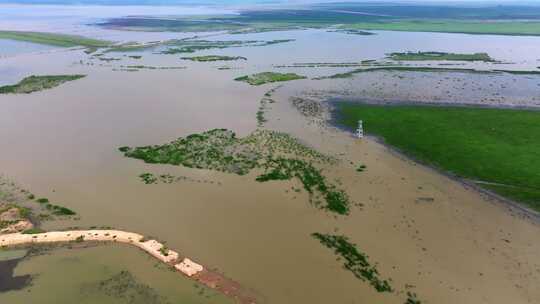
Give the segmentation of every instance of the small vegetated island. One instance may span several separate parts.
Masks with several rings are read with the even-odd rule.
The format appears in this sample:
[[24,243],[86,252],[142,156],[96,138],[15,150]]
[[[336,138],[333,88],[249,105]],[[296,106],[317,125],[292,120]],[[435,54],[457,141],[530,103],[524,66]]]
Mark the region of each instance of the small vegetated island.
[[229,56],[211,55],[207,55],[205,56],[201,56],[185,57],[181,57],[182,60],[187,60],[201,62],[205,62],[224,61],[225,61],[247,60],[247,58],[246,57],[238,56]]
[[533,210],[540,211],[540,153],[540,111],[532,110],[475,108],[471,107],[398,106],[384,106],[343,103],[338,105],[339,121],[348,127],[355,128],[359,119],[363,119],[366,132],[380,136],[389,144],[425,163],[433,165],[501,195],[524,204]]
[[389,54],[389,58],[398,61],[475,61],[492,62],[496,61],[486,53],[460,54],[456,53],[436,52],[397,52]]
[[237,81],[242,81],[255,86],[262,85],[267,83],[280,82],[295,80],[302,79],[306,79],[306,77],[295,73],[287,73],[265,72],[255,74],[243,76],[234,79]]
[[37,76],[33,75],[25,78],[18,83],[14,85],[8,85],[0,87],[0,94],[27,94],[52,88],[56,87],[66,82],[73,81],[85,77],[85,75],[57,75]]
[[267,130],[258,130],[243,138],[237,138],[234,132],[224,129],[215,129],[209,131],[180,138],[167,144],[141,147],[124,147],[118,148],[125,156],[142,160],[148,163],[180,165],[191,168],[208,169],[243,175],[247,174],[254,170],[263,171],[255,179],[260,182],[297,179],[309,195],[311,204],[319,208],[344,215],[349,213],[351,203],[347,194],[327,179],[319,167],[337,160],[317,152],[303,145],[295,139],[286,134]]
[[162,45],[167,46],[167,49],[160,52],[163,54],[192,53],[202,50],[217,49],[222,49],[234,47],[254,47],[265,46],[284,43],[294,41],[294,39],[281,39],[265,41],[255,40],[238,40],[218,41],[187,39],[182,39],[178,40],[171,40],[163,42]]

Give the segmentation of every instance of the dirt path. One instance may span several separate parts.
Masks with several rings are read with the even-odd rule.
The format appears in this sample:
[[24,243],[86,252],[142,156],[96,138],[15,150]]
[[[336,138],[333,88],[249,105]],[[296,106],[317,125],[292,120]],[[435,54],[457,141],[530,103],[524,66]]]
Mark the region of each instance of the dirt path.
[[71,231],[57,231],[33,234],[28,234],[16,233],[0,235],[0,247],[8,247],[41,244],[94,241],[95,242],[116,242],[131,245],[141,249],[160,261],[172,267],[185,276],[222,293],[234,299],[237,303],[244,304],[256,303],[255,297],[251,295],[237,283],[214,271],[210,270],[186,257],[181,257],[179,253],[168,248],[163,244],[155,240],[146,240],[144,236],[136,233],[116,230],[73,230]]

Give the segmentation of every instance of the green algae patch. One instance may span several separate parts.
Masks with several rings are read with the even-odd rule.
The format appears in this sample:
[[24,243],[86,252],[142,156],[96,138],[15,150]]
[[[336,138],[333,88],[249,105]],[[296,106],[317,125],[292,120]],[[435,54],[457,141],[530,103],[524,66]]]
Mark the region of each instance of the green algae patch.
[[334,235],[317,233],[313,233],[312,236],[317,239],[326,247],[333,250],[335,254],[344,260],[344,268],[350,271],[360,280],[369,282],[378,292],[392,292],[393,290],[388,280],[381,279],[377,268],[370,263],[367,255],[358,250],[355,244],[351,243],[346,236],[340,235]]
[[61,75],[37,76],[33,75],[25,78],[18,83],[14,85],[8,85],[0,87],[0,94],[27,94],[52,88],[56,87],[66,82],[73,81],[85,77],[85,75]]
[[[334,158],[320,153],[306,146],[287,134],[268,130],[258,130],[243,138],[238,138],[234,132],[224,129],[215,129],[209,131],[180,138],[167,144],[131,148],[125,147],[118,148],[125,156],[142,160],[147,163],[181,165],[185,167],[212,170],[241,175],[245,175],[254,170],[263,171],[255,180],[265,182],[281,180],[299,180],[309,195],[310,203],[315,207],[339,214],[345,215],[349,213],[351,201],[345,192],[339,189],[324,176],[323,170],[316,167],[337,162]],[[148,173],[144,173],[140,175],[142,181],[148,184],[157,183],[156,177]]]
[[302,79],[306,79],[306,77],[295,73],[285,73],[267,72],[257,73],[257,74],[242,76],[234,79],[237,81],[242,81],[247,83],[251,85],[262,85],[268,83],[281,82]]
[[208,56],[202,56],[184,57],[180,58],[183,60],[188,60],[200,62],[205,62],[224,61],[225,61],[247,60],[247,58],[246,57],[238,56],[230,56],[210,55],[206,55]]
[[433,52],[398,52],[389,54],[389,58],[394,60],[401,61],[475,61],[492,62],[496,61],[486,53],[459,54],[459,53]]

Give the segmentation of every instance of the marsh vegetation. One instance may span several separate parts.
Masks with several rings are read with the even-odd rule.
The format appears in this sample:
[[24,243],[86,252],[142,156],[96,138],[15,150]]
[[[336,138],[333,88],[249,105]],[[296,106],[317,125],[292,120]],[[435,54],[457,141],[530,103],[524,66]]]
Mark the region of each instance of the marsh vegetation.
[[56,87],[66,82],[73,81],[85,77],[85,75],[59,75],[37,76],[33,75],[25,78],[18,83],[14,85],[8,85],[0,87],[0,94],[27,94],[52,88]]
[[262,85],[268,83],[281,82],[302,79],[306,79],[306,77],[295,73],[288,73],[266,72],[243,76],[235,78],[236,81],[242,81],[255,86]]
[[316,233],[311,234],[315,239],[319,240],[321,244],[334,251],[334,253],[344,260],[343,267],[353,273],[358,279],[369,282],[378,292],[392,292],[393,290],[388,280],[381,279],[377,268],[370,263],[367,255],[358,250],[355,244],[351,243],[347,237],[342,235],[335,235]]
[[[302,144],[297,140],[286,134],[267,130],[258,130],[243,138],[237,138],[234,132],[224,129],[215,129],[203,133],[190,135],[167,144],[132,148],[128,147],[118,148],[125,156],[143,160],[148,163],[180,165],[191,168],[206,169],[244,175],[255,169],[264,171],[255,179],[260,182],[298,179],[309,195],[312,205],[339,214],[348,214],[351,202],[347,194],[332,183],[324,175],[322,170],[315,166],[336,162],[334,158],[322,154]],[[154,175],[145,173],[140,176],[145,183],[152,184],[158,181]]]
[[389,54],[389,58],[398,61],[475,61],[492,62],[496,61],[486,53],[459,54],[457,53],[435,52],[396,52]]
[[180,58],[183,60],[187,60],[201,62],[205,62],[224,61],[225,61],[247,60],[247,58],[246,57],[238,56],[231,56],[211,55],[207,55],[203,56],[183,57]]

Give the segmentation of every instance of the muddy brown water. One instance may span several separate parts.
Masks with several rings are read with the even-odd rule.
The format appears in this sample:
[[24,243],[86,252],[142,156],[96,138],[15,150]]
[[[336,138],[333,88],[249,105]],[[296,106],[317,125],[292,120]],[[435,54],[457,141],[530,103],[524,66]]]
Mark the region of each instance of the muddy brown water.
[[[88,73],[87,77],[50,90],[27,95],[0,95],[0,137],[2,144],[0,163],[2,171],[40,197],[76,210],[82,219],[46,222],[44,229],[71,227],[110,226],[157,237],[181,253],[220,271],[258,293],[263,303],[404,303],[406,286],[428,303],[534,303],[540,301],[540,270],[538,226],[456,182],[395,155],[382,146],[369,140],[359,141],[340,131],[312,125],[290,105],[288,98],[316,88],[340,91],[354,86],[354,80],[300,81],[288,83],[275,94],[276,101],[267,112],[268,128],[288,132],[321,151],[340,156],[342,163],[326,170],[331,179],[339,178],[350,196],[365,207],[354,209],[349,217],[336,217],[310,206],[306,194],[291,191],[292,182],[257,183],[254,174],[242,176],[164,165],[151,165],[123,157],[117,147],[165,143],[178,137],[215,128],[230,128],[243,137],[256,128],[255,114],[264,93],[275,85],[252,87],[231,79],[244,74],[268,69],[270,62],[227,63],[241,70],[216,70],[221,63],[198,64],[182,62],[175,56],[145,55],[143,64],[166,66],[186,65],[188,69],[129,72],[115,72],[109,67],[79,65],[79,59],[88,60],[80,51],[24,55],[3,59],[3,67],[19,67],[13,75],[29,74]],[[76,251],[66,250],[24,261],[15,269],[16,274],[42,273],[43,280],[36,279],[30,293],[20,292],[0,294],[0,300],[12,303],[26,303],[59,294],[70,302],[83,296],[74,289],[64,288],[63,284],[83,285],[90,278],[107,278],[100,269],[135,268],[144,281],[174,299],[191,299],[194,290],[176,294],[177,276],[169,278],[166,270],[157,271],[137,250],[106,247]],[[345,234],[377,265],[382,278],[390,278],[398,293],[393,295],[379,293],[344,269],[333,253],[309,235],[314,232]],[[137,176],[144,172],[185,176],[193,180],[170,184],[144,185]],[[368,165],[365,172],[359,173],[354,170],[359,162]],[[257,52],[262,57],[269,49],[253,48],[246,53]],[[245,55],[239,49],[213,53]],[[433,198],[431,203],[417,199],[426,197]],[[120,64],[133,62],[124,58]]]

